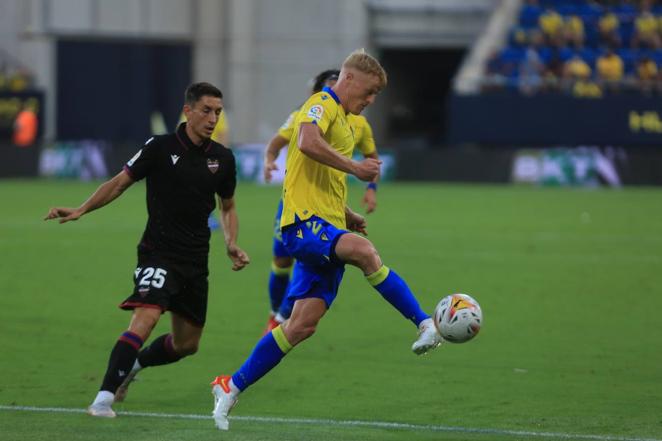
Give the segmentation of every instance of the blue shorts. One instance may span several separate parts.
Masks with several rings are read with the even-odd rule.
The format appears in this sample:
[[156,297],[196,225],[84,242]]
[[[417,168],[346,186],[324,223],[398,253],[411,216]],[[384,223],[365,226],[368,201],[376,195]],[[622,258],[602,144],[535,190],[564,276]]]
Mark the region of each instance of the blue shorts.
[[276,257],[291,257],[291,255],[286,249],[283,243],[282,235],[280,227],[280,220],[283,208],[283,203],[282,198],[279,203],[275,217],[274,224],[273,242],[272,251],[272,255]]
[[337,295],[338,289],[344,273],[344,263],[338,260],[334,250],[338,239],[348,231],[339,229],[321,218],[314,216],[307,220],[287,226],[282,233],[283,242],[287,250],[296,261],[288,289],[287,298],[293,301],[298,299],[314,297],[323,299],[328,309]]

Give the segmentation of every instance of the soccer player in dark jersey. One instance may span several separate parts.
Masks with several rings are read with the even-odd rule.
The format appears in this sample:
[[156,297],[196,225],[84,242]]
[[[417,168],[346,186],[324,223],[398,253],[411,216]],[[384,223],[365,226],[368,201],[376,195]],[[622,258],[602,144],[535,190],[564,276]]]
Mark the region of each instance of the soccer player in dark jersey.
[[[208,216],[215,207],[215,195],[218,196],[227,252],[234,270],[241,270],[250,262],[247,254],[237,246],[238,220],[234,200],[236,181],[235,159],[231,151],[210,139],[223,108],[221,90],[208,83],[195,83],[186,88],[184,110],[188,122],[179,125],[175,133],[150,138],[119,174],[103,184],[78,208],[55,207],[49,210],[46,220],[59,218],[60,223],[77,220],[82,216],[113,201],[136,181],[146,178],[148,218],[146,227],[138,248],[138,263],[134,274],[135,286],[132,294],[119,307],[133,312],[128,330],[121,335],[111,352],[107,370],[98,394],[88,409],[90,416],[115,417],[111,404],[123,400],[128,385],[138,371],[146,367],[173,363],[197,351],[206,317],[208,286],[208,260],[210,233],[207,223]],[[140,350],[165,310],[170,311],[172,319],[171,333],[159,336],[146,348]]]

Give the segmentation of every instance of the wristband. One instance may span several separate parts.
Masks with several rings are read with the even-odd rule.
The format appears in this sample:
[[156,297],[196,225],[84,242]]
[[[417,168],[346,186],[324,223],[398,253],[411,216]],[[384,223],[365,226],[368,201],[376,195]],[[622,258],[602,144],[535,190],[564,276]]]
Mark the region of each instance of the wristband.
[[375,191],[377,190],[377,183],[373,182],[371,182],[367,185],[367,189],[371,189]]

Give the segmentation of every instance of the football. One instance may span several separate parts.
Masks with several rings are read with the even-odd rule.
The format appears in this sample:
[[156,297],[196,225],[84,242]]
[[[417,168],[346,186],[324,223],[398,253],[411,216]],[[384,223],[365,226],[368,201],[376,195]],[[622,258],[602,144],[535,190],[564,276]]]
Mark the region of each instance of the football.
[[434,317],[434,323],[443,339],[449,342],[456,343],[462,343],[470,340],[476,336],[481,329],[482,321],[482,312],[480,306],[477,301],[467,294],[456,293],[443,298],[435,308]]

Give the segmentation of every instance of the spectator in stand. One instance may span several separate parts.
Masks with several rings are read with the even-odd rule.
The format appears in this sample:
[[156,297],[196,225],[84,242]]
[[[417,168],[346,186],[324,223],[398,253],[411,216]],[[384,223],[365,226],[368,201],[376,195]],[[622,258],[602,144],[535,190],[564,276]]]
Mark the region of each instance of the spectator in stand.
[[573,57],[566,61],[563,67],[563,77],[564,89],[571,89],[575,82],[580,79],[590,78],[592,74],[592,68],[578,55],[574,55]]
[[585,33],[583,20],[579,16],[575,15],[571,15],[565,18],[563,30],[564,32],[564,38],[567,43],[573,46],[577,49],[581,49],[584,45]]
[[564,76],[564,71],[565,65],[558,53],[553,51],[551,57],[547,63],[545,69],[544,76],[545,82],[544,80],[546,90],[556,91],[560,89],[561,87],[562,80]]
[[591,67],[579,55],[575,55],[565,63],[564,70],[564,85],[566,90],[573,96],[579,98],[598,98],[602,96],[602,91],[599,86],[591,79],[592,71]]
[[638,89],[643,93],[647,95],[651,95],[658,82],[658,68],[654,60],[649,57],[645,56],[638,61],[636,68],[636,84]]
[[651,11],[651,7],[649,2],[643,2],[640,15],[635,19],[635,31],[632,36],[631,45],[633,48],[646,47],[644,48],[656,49],[660,47],[660,37],[658,31],[658,23],[656,18]]
[[610,47],[617,47],[621,46],[621,40],[619,31],[620,25],[618,17],[612,12],[607,12],[598,19],[598,30],[600,37],[600,43]]
[[32,146],[36,141],[38,129],[38,120],[36,112],[32,103],[24,102],[21,109],[17,115],[14,123],[13,142],[17,147],[26,148]]
[[526,95],[533,95],[538,92],[542,85],[542,76],[545,66],[533,45],[530,45],[526,50],[524,58],[519,66],[519,88],[520,92]]
[[562,16],[554,10],[550,8],[545,11],[539,18],[539,27],[543,32],[549,45],[563,45],[563,27],[564,25]]
[[603,89],[613,92],[619,92],[624,73],[624,64],[622,59],[616,54],[612,48],[609,48],[605,54],[598,57],[596,65],[599,83],[602,85]]

